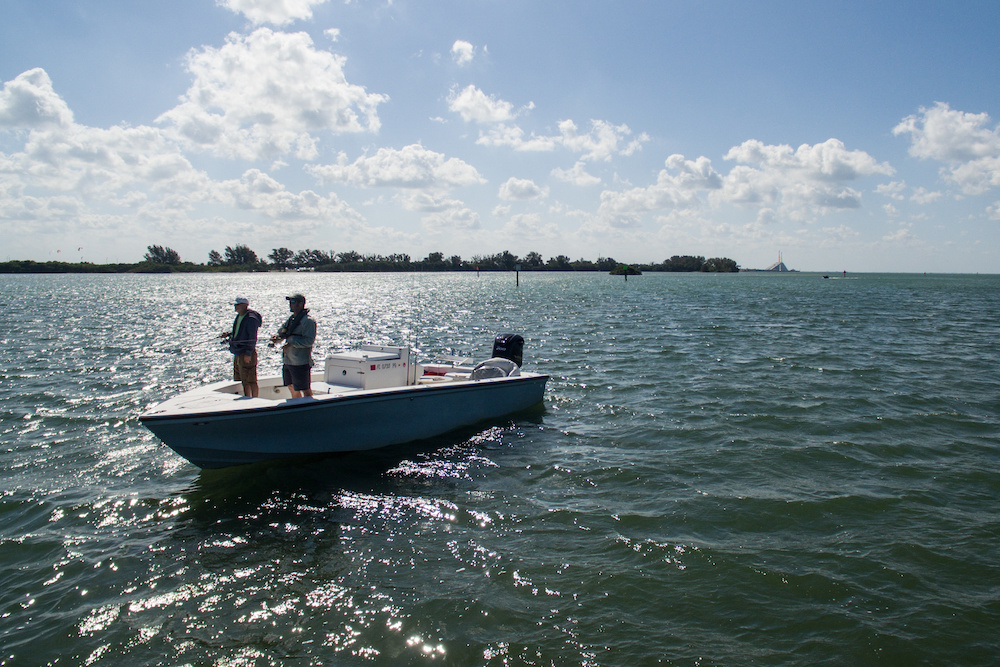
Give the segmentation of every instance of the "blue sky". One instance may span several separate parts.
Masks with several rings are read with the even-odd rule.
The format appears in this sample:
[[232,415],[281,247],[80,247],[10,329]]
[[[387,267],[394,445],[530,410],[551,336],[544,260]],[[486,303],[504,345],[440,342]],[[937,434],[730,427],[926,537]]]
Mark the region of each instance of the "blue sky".
[[1000,272],[1000,41],[1000,4],[993,2],[600,2],[590,1],[176,0],[170,3],[126,0],[15,0],[4,4],[0,26],[0,259],[138,261],[151,243],[175,248],[186,261],[205,262],[209,251],[245,243],[263,257],[276,247],[424,257],[432,251],[468,258],[502,252],[648,263],[683,254],[730,257],[746,268],[764,268],[782,255],[792,269],[824,271]]

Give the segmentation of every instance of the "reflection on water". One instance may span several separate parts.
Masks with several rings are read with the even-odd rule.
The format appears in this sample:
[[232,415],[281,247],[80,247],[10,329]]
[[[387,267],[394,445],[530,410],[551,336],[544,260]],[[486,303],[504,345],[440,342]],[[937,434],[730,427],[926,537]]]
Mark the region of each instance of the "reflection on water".
[[[563,665],[710,664],[991,664],[997,654],[995,592],[1000,524],[996,518],[999,379],[981,368],[996,366],[1000,294],[996,277],[869,276],[829,282],[814,276],[646,276],[625,282],[598,275],[523,275],[517,289],[504,275],[397,275],[0,276],[0,306],[6,312],[0,378],[0,664],[176,665],[415,664]],[[199,472],[138,425],[137,414],[162,398],[230,373],[230,358],[212,337],[232,320],[231,297],[247,294],[271,333],[287,316],[286,292],[305,291],[319,324],[321,350],[363,343],[410,343],[428,352],[487,357],[494,333],[513,330],[526,336],[526,364],[551,375],[544,408],[423,442],[362,454],[274,462]],[[264,351],[261,372],[277,372],[280,357]]]

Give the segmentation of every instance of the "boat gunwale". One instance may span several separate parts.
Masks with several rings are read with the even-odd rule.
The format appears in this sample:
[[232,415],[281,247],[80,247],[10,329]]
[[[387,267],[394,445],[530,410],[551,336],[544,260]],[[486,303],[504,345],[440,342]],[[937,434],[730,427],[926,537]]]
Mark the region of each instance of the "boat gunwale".
[[[321,394],[317,396],[294,399],[282,399],[271,405],[200,412],[157,414],[152,414],[147,411],[139,416],[140,423],[197,420],[218,420],[270,413],[280,411],[320,409],[332,404],[338,405],[348,402],[369,399],[392,398],[403,397],[411,393],[432,391],[436,394],[455,391],[480,390],[503,384],[516,384],[543,380],[547,382],[551,377],[546,374],[525,372],[530,374],[478,380],[463,380],[422,385],[405,385],[337,394]],[[201,390],[216,392],[210,388],[212,384],[182,392],[176,398]],[[215,384],[222,385],[231,384],[228,380]],[[234,394],[234,402],[244,397]],[[154,408],[164,404],[159,402]]]

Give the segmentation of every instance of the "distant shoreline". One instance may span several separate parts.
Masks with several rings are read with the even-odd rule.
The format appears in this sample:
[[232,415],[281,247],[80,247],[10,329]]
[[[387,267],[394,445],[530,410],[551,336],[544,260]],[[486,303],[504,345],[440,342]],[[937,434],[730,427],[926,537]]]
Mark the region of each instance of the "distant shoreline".
[[[85,262],[70,262],[22,260],[0,262],[0,274],[113,274],[136,273],[156,274],[171,273],[263,273],[267,272],[366,273],[403,273],[407,272],[430,273],[508,272],[515,271],[544,273],[549,272],[613,272],[617,267],[600,266],[583,260],[564,266],[501,266],[464,263],[460,266],[452,266],[444,263],[433,265],[426,262],[413,262],[390,264],[382,262],[357,262],[306,267],[294,267],[280,268],[266,263],[226,265],[217,266],[187,262],[164,264],[151,262],[96,264]],[[699,272],[734,273],[741,271],[732,261],[733,270],[707,270],[703,268],[663,268],[665,264],[625,264],[621,265],[642,272],[672,272],[695,273]]]

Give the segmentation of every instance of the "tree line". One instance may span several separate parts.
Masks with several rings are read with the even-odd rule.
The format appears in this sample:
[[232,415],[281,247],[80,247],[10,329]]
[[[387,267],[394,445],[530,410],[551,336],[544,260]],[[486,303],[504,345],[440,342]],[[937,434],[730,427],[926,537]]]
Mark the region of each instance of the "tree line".
[[[264,261],[251,249],[244,244],[225,248],[224,255],[214,250],[209,253],[208,266],[218,267],[231,266],[272,268],[281,270],[298,269],[309,269],[317,271],[472,271],[511,271],[517,269],[529,271],[553,270],[558,271],[611,271],[623,265],[613,258],[600,257],[595,261],[584,259],[574,260],[563,254],[545,260],[539,252],[530,252],[522,258],[508,251],[490,255],[474,255],[469,261],[457,255],[446,256],[442,252],[433,252],[419,260],[413,260],[410,255],[403,253],[387,255],[363,254],[353,251],[338,252],[309,249],[294,251],[286,247],[272,249]],[[701,256],[675,256],[658,263],[628,265],[640,270],[678,272],[737,272],[740,268],[735,261],[727,258],[706,258]],[[153,253],[155,246],[151,246],[146,261],[156,261],[167,253],[177,256],[171,249],[160,249]]]
[[538,252],[529,252],[522,258],[508,251],[490,255],[476,255],[467,260],[457,255],[446,256],[440,252],[431,252],[424,259],[413,260],[410,255],[401,253],[388,255],[362,254],[355,251],[334,252],[315,249],[293,250],[283,247],[274,249],[263,259],[245,243],[226,247],[222,253],[212,249],[205,264],[197,264],[183,260],[178,252],[171,248],[158,245],[149,245],[141,263],[133,264],[106,264],[18,261],[0,262],[0,272],[10,273],[29,272],[166,272],[303,270],[324,272],[393,271],[405,272],[414,271],[621,271],[623,267],[633,273],[645,271],[660,272],[736,272],[740,269],[735,261],[727,258],[706,258],[699,256],[674,256],[659,263],[644,264],[640,263],[624,264],[612,258],[601,257],[594,261],[583,259],[573,260],[564,254],[546,259]]

